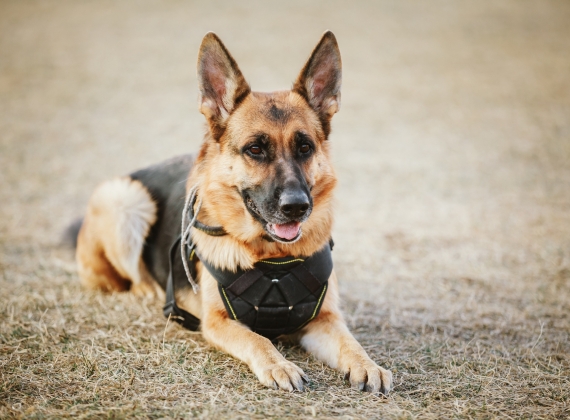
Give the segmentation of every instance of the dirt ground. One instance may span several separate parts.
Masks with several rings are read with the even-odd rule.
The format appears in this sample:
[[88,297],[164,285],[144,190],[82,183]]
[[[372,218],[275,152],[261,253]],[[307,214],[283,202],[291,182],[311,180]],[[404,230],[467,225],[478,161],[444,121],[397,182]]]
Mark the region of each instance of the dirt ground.
[[[0,1],[0,417],[219,418],[494,418],[569,418],[570,408],[570,1],[291,1],[287,2],[141,1]],[[198,111],[195,63],[199,44],[206,31],[215,31],[227,44],[255,91],[288,88],[324,29],[335,31],[343,54],[344,75],[342,108],[334,119],[331,139],[338,177],[334,256],[349,326],[377,362],[393,371],[396,385],[388,400],[350,390],[340,375],[294,346],[280,349],[313,379],[308,392],[291,394],[264,389],[244,365],[207,346],[200,336],[164,322],[160,302],[139,301],[127,294],[106,296],[79,288],[72,252],[57,245],[64,227],[83,212],[91,190],[102,180],[198,148],[205,127]]]

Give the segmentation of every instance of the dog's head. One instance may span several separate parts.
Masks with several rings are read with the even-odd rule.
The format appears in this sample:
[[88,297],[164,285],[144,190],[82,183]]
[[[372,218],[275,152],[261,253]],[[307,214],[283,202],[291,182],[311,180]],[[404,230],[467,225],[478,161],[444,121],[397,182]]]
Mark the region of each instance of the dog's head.
[[208,122],[210,132],[200,156],[209,168],[205,189],[211,203],[207,211],[232,234],[245,242],[261,237],[269,238],[280,243],[292,243],[310,234],[324,236],[324,241],[329,239],[331,220],[330,203],[336,179],[330,163],[328,139],[331,117],[340,109],[341,59],[336,39],[331,32],[326,32],[318,43],[290,91],[267,93],[252,92],[235,61],[217,36],[212,33],[206,35],[201,45],[198,63],[198,75],[200,90],[200,110]]

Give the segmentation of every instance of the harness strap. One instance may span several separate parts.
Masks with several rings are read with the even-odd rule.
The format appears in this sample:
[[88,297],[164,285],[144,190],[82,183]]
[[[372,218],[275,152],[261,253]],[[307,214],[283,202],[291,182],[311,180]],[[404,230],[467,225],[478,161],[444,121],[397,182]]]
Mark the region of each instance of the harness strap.
[[320,281],[302,264],[300,264],[290,269],[290,272],[295,275],[313,295],[318,296],[317,292],[319,291],[322,285]]
[[271,268],[259,266],[247,271],[227,287],[226,286],[226,290],[230,291],[237,296],[239,296],[243,293],[265,274]]
[[183,309],[177,306],[175,296],[175,289],[173,275],[173,263],[176,252],[181,240],[180,235],[170,248],[169,255],[169,273],[166,286],[166,303],[163,308],[164,317],[169,318],[182,325],[183,327],[192,331],[199,331],[200,320],[196,317]]

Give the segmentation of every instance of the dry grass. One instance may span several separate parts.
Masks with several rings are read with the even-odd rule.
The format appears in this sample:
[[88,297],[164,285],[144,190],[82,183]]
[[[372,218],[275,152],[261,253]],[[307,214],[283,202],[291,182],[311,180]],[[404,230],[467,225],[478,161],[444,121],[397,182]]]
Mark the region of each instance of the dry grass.
[[[25,248],[9,256],[15,261],[31,258],[37,262],[34,270],[25,274],[7,264],[3,273],[0,315],[1,362],[0,417],[49,417],[174,418],[192,415],[210,418],[326,417],[367,418],[389,417],[400,418],[501,417],[564,418],[570,414],[568,409],[570,380],[567,313],[569,270],[559,272],[550,290],[538,291],[536,302],[521,302],[515,297],[509,302],[490,297],[492,289],[473,279],[442,280],[436,283],[449,315],[435,314],[415,295],[399,306],[398,319],[392,319],[394,312],[361,301],[349,300],[346,306],[347,317],[353,331],[373,357],[395,373],[396,385],[390,399],[383,399],[350,390],[339,374],[323,365],[296,347],[285,346],[280,349],[309,374],[312,380],[308,392],[291,394],[264,389],[244,365],[208,347],[199,335],[165,323],[160,316],[160,302],[139,302],[128,293],[109,296],[85,292],[77,285],[75,269],[68,256],[57,250]],[[462,310],[467,300],[461,297],[467,293],[486,300],[485,305],[474,304]],[[500,309],[526,304],[524,317]],[[450,308],[449,294],[457,298],[458,304]]]
[[[0,346],[0,417],[38,418],[180,418],[184,417],[225,418],[309,417],[330,418],[570,418],[570,206],[570,28],[570,5],[566,2],[362,2],[349,7],[339,2],[281,3],[147,2],[5,2],[0,2]],[[334,122],[333,144],[339,183],[334,257],[349,326],[376,361],[395,372],[395,389],[387,400],[350,390],[339,375],[294,346],[283,345],[280,349],[313,379],[308,392],[290,394],[262,388],[245,366],[207,346],[201,337],[173,325],[165,326],[160,302],[141,302],[126,294],[107,296],[80,289],[71,252],[56,245],[62,229],[82,211],[89,194],[98,181],[198,147],[203,121],[195,109],[196,83],[192,69],[201,35],[215,29],[228,44],[254,88],[267,89],[288,85],[325,27],[337,33],[344,59],[343,109]]]

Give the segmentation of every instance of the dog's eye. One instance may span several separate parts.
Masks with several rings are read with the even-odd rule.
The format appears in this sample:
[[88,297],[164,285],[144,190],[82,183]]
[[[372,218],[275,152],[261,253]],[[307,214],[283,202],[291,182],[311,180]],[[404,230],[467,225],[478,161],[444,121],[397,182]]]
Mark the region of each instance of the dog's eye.
[[254,155],[258,155],[262,153],[262,150],[260,146],[254,145],[250,147],[249,147],[248,151],[252,154]]
[[299,152],[302,154],[306,154],[310,152],[311,150],[311,146],[309,144],[305,143],[299,147]]

